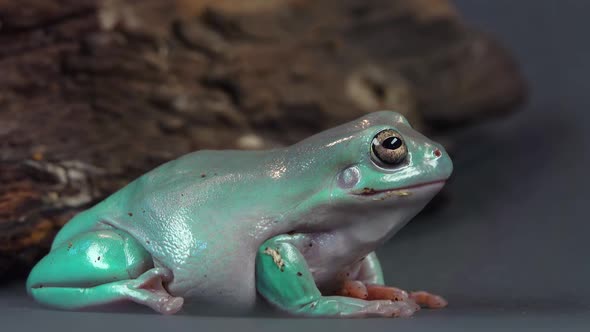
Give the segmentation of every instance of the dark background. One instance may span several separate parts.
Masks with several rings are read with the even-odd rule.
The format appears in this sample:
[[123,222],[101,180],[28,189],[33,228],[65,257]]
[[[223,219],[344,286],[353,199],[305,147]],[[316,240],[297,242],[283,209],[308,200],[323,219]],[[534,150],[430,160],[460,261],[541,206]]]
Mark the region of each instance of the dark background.
[[493,34],[513,52],[530,84],[531,96],[525,110],[512,116],[455,133],[459,138],[455,151],[455,173],[448,187],[449,203],[435,212],[422,214],[378,252],[382,260],[388,283],[407,289],[425,289],[444,295],[451,302],[447,309],[436,311],[423,310],[410,319],[335,320],[267,318],[225,318],[190,316],[163,317],[144,310],[133,313],[78,313],[54,311],[40,307],[25,296],[22,283],[0,289],[0,330],[47,331],[82,328],[87,331],[100,331],[116,329],[169,330],[239,329],[263,331],[341,330],[422,330],[491,329],[502,327],[590,330],[590,245],[586,243],[590,232],[590,219],[586,214],[590,196],[587,191],[590,153],[589,76],[590,44],[588,40],[590,3],[583,1],[482,1],[455,1],[466,21]]

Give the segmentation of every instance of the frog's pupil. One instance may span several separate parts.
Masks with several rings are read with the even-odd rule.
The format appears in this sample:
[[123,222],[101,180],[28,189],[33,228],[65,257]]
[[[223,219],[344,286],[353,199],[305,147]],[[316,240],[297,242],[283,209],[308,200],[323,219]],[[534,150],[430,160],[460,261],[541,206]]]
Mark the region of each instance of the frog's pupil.
[[401,147],[402,143],[401,139],[397,138],[399,137],[391,136],[393,137],[389,137],[383,141],[381,145],[385,148],[387,149],[394,150],[400,147]]

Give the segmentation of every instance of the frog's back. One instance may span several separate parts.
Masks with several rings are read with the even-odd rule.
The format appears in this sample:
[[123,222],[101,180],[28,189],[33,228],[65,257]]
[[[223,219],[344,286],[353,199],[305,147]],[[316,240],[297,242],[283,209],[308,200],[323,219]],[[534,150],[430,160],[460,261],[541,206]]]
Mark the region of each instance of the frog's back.
[[[146,229],[150,229],[156,232],[165,232],[170,231],[171,222],[184,213],[201,213],[206,200],[216,199],[211,193],[214,188],[229,184],[234,173],[228,168],[226,152],[204,150],[191,153],[161,165],[154,169],[144,174],[91,208],[81,212],[69,221],[59,232],[54,241],[54,247],[70,238],[93,229],[113,226],[129,231],[132,235]],[[253,152],[231,151],[231,155],[242,154],[247,155]],[[189,219],[196,218],[193,214]]]
[[79,213],[66,223],[57,234],[52,244],[52,249],[58,247],[63,243],[83,233],[98,229],[111,227],[114,224],[124,224],[125,220],[118,220],[123,215],[122,211],[126,210],[125,205],[127,204],[129,196],[134,194],[144,181],[146,175],[156,172],[164,164],[138,178],[92,207]]

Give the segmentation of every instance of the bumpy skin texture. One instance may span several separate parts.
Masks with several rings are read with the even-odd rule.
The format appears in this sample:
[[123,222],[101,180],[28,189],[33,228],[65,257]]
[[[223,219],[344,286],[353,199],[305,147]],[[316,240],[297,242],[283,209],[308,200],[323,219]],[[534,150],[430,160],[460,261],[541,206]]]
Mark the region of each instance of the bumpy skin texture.
[[[54,241],[51,251],[32,271],[27,282],[28,292],[41,303],[59,308],[79,309],[128,300],[146,305],[162,313],[173,313],[181,309],[184,302],[199,302],[246,310],[253,308],[258,293],[272,304],[291,313],[315,316],[363,317],[368,316],[409,316],[418,308],[412,300],[366,300],[348,296],[335,296],[346,280],[356,280],[368,285],[384,283],[381,268],[373,251],[402,227],[440,190],[452,171],[452,163],[443,148],[412,129],[402,115],[383,110],[321,133],[286,148],[264,151],[198,151],[167,163],[145,174],[92,208],[79,214],[65,225]],[[374,136],[387,128],[398,132],[408,150],[404,162],[393,166],[379,163],[371,149]]]

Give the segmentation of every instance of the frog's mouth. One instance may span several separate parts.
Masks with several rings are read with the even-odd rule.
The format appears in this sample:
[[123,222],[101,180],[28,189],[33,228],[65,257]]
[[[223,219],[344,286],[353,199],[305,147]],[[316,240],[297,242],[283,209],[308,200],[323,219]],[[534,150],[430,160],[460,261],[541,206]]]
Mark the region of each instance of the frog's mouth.
[[358,191],[352,192],[352,194],[359,196],[372,196],[382,194],[392,194],[400,196],[407,196],[411,190],[427,188],[428,187],[441,187],[446,183],[446,179],[442,180],[438,180],[421,183],[399,188],[391,189],[378,189],[370,188],[366,187]]

